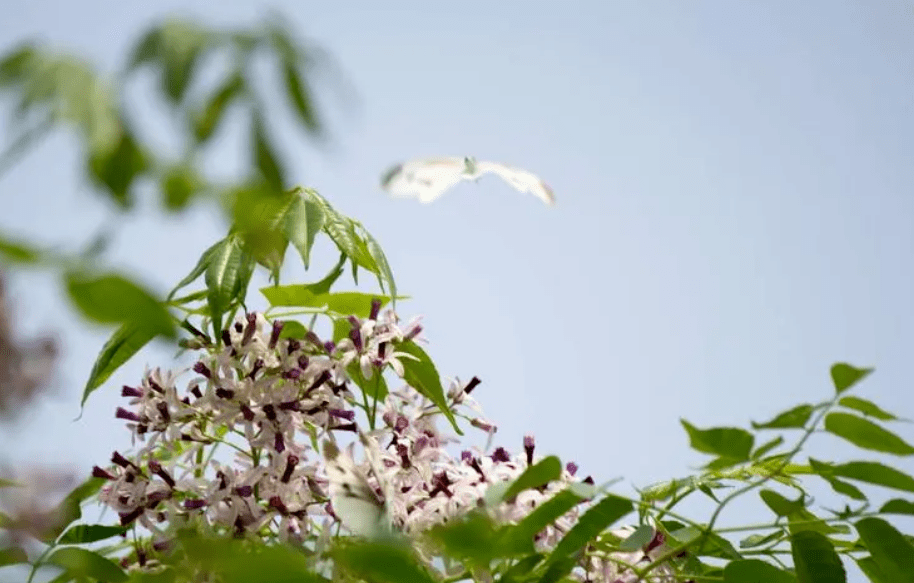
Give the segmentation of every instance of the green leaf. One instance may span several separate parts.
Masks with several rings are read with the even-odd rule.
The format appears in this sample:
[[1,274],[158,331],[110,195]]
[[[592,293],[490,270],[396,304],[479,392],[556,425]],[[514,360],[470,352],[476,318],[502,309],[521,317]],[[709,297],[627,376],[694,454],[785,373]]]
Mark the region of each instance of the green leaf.
[[88,159],[88,168],[90,179],[98,186],[107,190],[113,201],[123,208],[128,208],[132,205],[131,188],[140,175],[146,172],[151,165],[147,155],[139,146],[130,131],[122,126],[117,143],[113,148],[107,148],[102,150],[96,149],[90,152]]
[[439,408],[459,435],[463,435],[448,405],[438,372],[433,362],[426,352],[413,341],[406,341],[399,344],[396,348],[397,352],[402,352],[414,357],[401,359],[404,369],[404,380],[418,392],[427,398]]
[[871,557],[865,557],[860,559],[856,559],[856,563],[860,569],[872,583],[892,583],[881,570],[875,560]]
[[126,527],[93,524],[95,525],[76,525],[68,529],[58,540],[58,544],[82,544],[100,541],[123,534],[127,531]]
[[379,283],[382,289],[388,292],[395,302],[397,298],[397,289],[392,271],[388,261],[380,245],[371,234],[363,229],[368,251],[378,268],[377,272]]
[[914,492],[914,478],[900,471],[876,462],[848,462],[849,463],[829,466],[835,475],[846,478],[870,483],[886,487],[910,492]]
[[782,436],[779,436],[759,446],[752,454],[752,459],[757,460],[761,458],[774,449],[783,444],[784,440]]
[[754,548],[767,545],[774,542],[780,541],[785,535],[782,531],[778,530],[765,535],[757,534],[748,536],[740,541],[739,544],[740,548]]
[[775,491],[768,489],[762,489],[759,494],[763,501],[773,512],[779,516],[789,516],[805,508],[805,496],[801,496],[796,500],[790,500]]
[[429,536],[440,545],[450,559],[455,559],[469,562],[476,565],[488,567],[496,549],[496,531],[494,523],[485,514],[474,512],[468,515],[447,523],[436,526],[429,530]]
[[875,369],[869,368],[857,368],[846,363],[837,363],[831,367],[831,376],[837,393],[839,394],[847,390],[871,373]]
[[751,422],[754,429],[760,429],[803,428],[809,420],[815,408],[809,404],[802,404],[779,414],[769,421],[764,423],[759,423]]
[[796,583],[797,579],[793,574],[764,561],[756,559],[745,559],[731,562],[724,568],[723,579],[724,583]]
[[43,536],[42,541],[49,543],[58,537],[66,527],[81,518],[81,504],[88,498],[98,493],[101,487],[106,481],[101,478],[91,477],[73,489],[57,507],[53,514],[55,518],[55,525]]
[[0,236],[0,256],[6,263],[21,264],[33,264],[42,260],[42,254],[40,250],[30,245],[20,242],[13,241],[4,237]]
[[284,172],[277,156],[269,140],[264,121],[259,115],[255,114],[252,119],[252,127],[254,151],[254,162],[260,173],[273,190],[277,192],[282,191],[284,182]]
[[584,499],[568,489],[561,491],[538,506],[516,524],[506,527],[502,535],[502,547],[506,553],[532,553],[534,549],[534,536],[572,509],[576,505]]
[[201,179],[196,173],[192,166],[174,166],[162,176],[160,185],[163,193],[165,208],[171,211],[183,210],[193,198],[194,194],[198,192],[203,184]]
[[326,308],[331,311],[343,315],[354,315],[361,318],[367,318],[371,310],[371,305],[374,300],[380,300],[382,307],[391,301],[388,296],[358,292],[339,292],[324,294],[315,294],[311,291],[314,284],[307,285],[293,284],[291,285],[265,287],[260,290],[273,307],[295,307]]
[[886,502],[880,509],[879,513],[914,515],[914,502],[902,499],[893,499]]
[[387,384],[382,374],[376,370],[370,379],[365,378],[361,370],[358,360],[354,360],[346,369],[350,378],[361,390],[365,394],[371,397],[372,401],[383,402],[389,392]]
[[228,237],[216,243],[204,251],[197,263],[190,273],[182,279],[168,295],[167,301],[171,301],[177,291],[191,283],[205,272],[214,254],[223,246],[228,244]]
[[895,420],[900,418],[882,409],[869,400],[853,396],[849,396],[839,399],[838,405],[855,410],[867,416],[886,421]]
[[128,62],[128,71],[131,71],[145,64],[153,62],[158,59],[161,53],[161,33],[158,27],[155,27],[146,32],[137,43],[131,53],[131,56]]
[[654,533],[654,529],[651,525],[643,524],[636,528],[633,533],[619,543],[618,548],[624,552],[636,552],[643,548],[653,539]]
[[742,461],[748,460],[754,443],[754,436],[747,431],[739,428],[728,428],[724,427],[701,430],[695,427],[682,418],[681,423],[689,435],[691,447],[700,452],[716,455]]
[[323,208],[310,198],[296,196],[285,215],[284,222],[284,234],[291,244],[295,247],[302,259],[304,266],[308,270],[310,252],[317,234],[322,229],[325,219]]
[[138,327],[169,337],[175,337],[175,327],[173,319],[166,308],[151,293],[125,278],[115,275],[106,275],[99,277],[91,277],[75,272],[71,272],[65,275],[65,282],[68,294],[78,309],[88,318],[106,324],[114,324],[131,323]]
[[208,291],[207,301],[210,309],[215,337],[219,338],[222,328],[222,316],[227,310],[234,297],[237,286],[243,253],[239,240],[234,237],[229,237],[217,244],[210,257],[205,272],[205,279]]
[[25,43],[5,54],[0,62],[0,88],[20,83],[35,67],[34,63],[37,56],[34,46],[30,43]]
[[208,37],[205,32],[194,24],[186,21],[172,19],[166,22],[160,30],[159,58],[162,65],[162,75],[163,91],[173,104],[177,105],[182,101],[193,79],[193,74],[207,44]]
[[104,345],[95,362],[86,383],[80,405],[84,405],[90,394],[103,384],[111,375],[115,371],[153,339],[156,335],[154,331],[127,323],[118,328]]
[[295,320],[285,320],[284,323],[283,328],[280,334],[280,338],[289,338],[300,339],[304,338],[307,333],[307,328],[301,323]]
[[127,581],[127,576],[116,563],[95,552],[80,548],[69,547],[55,550],[46,560],[47,563],[64,568],[70,574],[78,578],[92,578],[99,581],[114,582]]
[[802,531],[813,531],[825,535],[839,533],[845,533],[849,531],[845,525],[837,523],[833,524],[829,524],[806,509],[802,509],[790,514],[788,521],[788,527],[791,534]]
[[632,512],[634,506],[630,500],[609,494],[585,512],[559,542],[550,556],[549,561],[553,563],[558,560],[575,554],[600,533],[621,518]]
[[305,77],[301,75],[294,63],[285,60],[282,66],[287,96],[300,121],[307,131],[316,134],[320,132],[321,124],[312,103],[312,97]]
[[824,426],[826,430],[862,448],[887,453],[904,456],[914,454],[914,448],[896,435],[868,420],[849,413],[833,412],[826,416]]
[[862,501],[867,500],[866,495],[854,485],[837,479],[833,477],[824,477],[828,482],[835,492],[842,494],[856,500]]
[[822,534],[811,531],[798,531],[791,536],[791,549],[797,577],[799,583],[846,583],[846,575],[842,564],[830,540]]
[[203,108],[194,115],[193,126],[195,139],[200,143],[204,143],[210,139],[217,129],[224,118],[228,108],[243,92],[246,88],[243,77],[236,73],[227,78],[223,84],[212,94]]
[[16,564],[27,563],[28,561],[28,555],[21,547],[10,547],[6,548],[0,549],[0,568],[10,565]]
[[554,456],[549,456],[530,466],[516,479],[511,484],[511,485],[504,495],[502,500],[509,500],[514,499],[517,495],[526,490],[538,488],[558,479],[561,475],[562,467],[560,460]]
[[872,558],[889,581],[900,583],[914,583],[914,547],[902,534],[886,521],[878,518],[866,518],[857,522],[855,526],[862,540],[870,552]]
[[358,543],[342,548],[333,553],[336,564],[353,573],[356,577],[375,583],[437,583],[420,565],[418,561],[405,549],[389,545],[377,543]]

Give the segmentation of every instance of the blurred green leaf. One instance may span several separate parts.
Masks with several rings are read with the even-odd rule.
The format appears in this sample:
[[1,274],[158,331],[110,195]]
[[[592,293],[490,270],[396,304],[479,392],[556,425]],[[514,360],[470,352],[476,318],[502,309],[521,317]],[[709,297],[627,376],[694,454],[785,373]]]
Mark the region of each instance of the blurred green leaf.
[[47,563],[64,568],[70,574],[78,578],[90,578],[100,581],[113,582],[127,581],[127,576],[116,563],[95,552],[80,548],[69,547],[55,550],[46,560]]
[[782,531],[776,530],[766,535],[756,534],[748,536],[739,542],[739,547],[749,549],[767,545],[781,540],[785,535]]
[[654,537],[655,530],[652,525],[642,524],[636,528],[633,533],[619,543],[618,547],[620,551],[627,552],[635,552],[640,550],[648,545]]
[[811,531],[802,531],[794,533],[791,537],[791,547],[798,583],[846,583],[846,575],[842,564],[832,544],[827,537],[819,533]]
[[255,113],[252,117],[252,139],[254,150],[254,159],[255,165],[266,182],[274,191],[281,192],[284,187],[284,173],[282,166],[269,138],[264,121],[260,115]]
[[878,566],[879,570],[893,583],[914,583],[914,547],[902,534],[886,521],[878,518],[866,518],[857,522],[855,526],[862,540],[869,550],[872,558]]
[[900,418],[882,409],[869,400],[853,396],[848,396],[840,399],[838,403],[841,406],[852,409],[871,417],[886,421],[896,420]]
[[158,48],[158,58],[162,67],[162,79],[164,92],[174,105],[182,101],[192,81],[197,64],[207,48],[210,40],[209,34],[192,22],[182,20],[172,19],[165,22],[160,29],[160,36]]
[[155,331],[128,322],[116,330],[102,348],[91,371],[85,387],[80,405],[84,405],[90,394],[103,384],[113,372],[126,362],[156,336]]
[[42,252],[37,248],[26,243],[14,241],[0,235],[0,255],[4,262],[19,264],[33,264],[42,260]]
[[24,78],[30,71],[34,70],[34,61],[36,57],[36,47],[30,42],[19,45],[4,55],[0,61],[0,88],[2,88],[22,82]]
[[904,456],[914,454],[914,448],[899,437],[893,433],[868,420],[849,413],[833,412],[826,416],[824,426],[827,431],[844,439],[859,447],[870,450]]
[[58,540],[58,544],[70,545],[71,544],[82,544],[104,540],[112,537],[121,535],[127,531],[127,527],[94,524],[92,525],[76,525],[68,529]]
[[71,271],[64,277],[68,294],[75,305],[87,318],[106,324],[116,324],[131,323],[141,328],[170,337],[175,337],[175,328],[173,319],[165,307],[151,293],[125,278],[115,275],[108,275],[93,277]]
[[914,515],[914,502],[901,499],[891,499],[882,506],[879,511],[881,513]]
[[759,494],[763,501],[773,512],[779,516],[788,516],[805,508],[805,497],[801,496],[796,500],[790,500],[775,491],[768,489],[762,489]]
[[886,487],[910,492],[914,492],[914,478],[900,471],[876,462],[849,462],[847,463],[829,466],[835,475],[846,478],[870,483]]
[[756,460],[760,459],[768,453],[782,444],[783,444],[784,440],[782,436],[779,436],[761,445],[752,453],[751,457]]
[[340,548],[332,554],[337,564],[360,579],[370,583],[436,583],[436,580],[431,577],[407,549],[397,546],[379,543],[357,543]]
[[163,193],[164,205],[167,210],[178,211],[185,209],[191,201],[193,197],[203,186],[203,181],[192,166],[184,165],[179,165],[171,168],[162,176],[160,185]]
[[410,355],[415,358],[400,358],[404,368],[404,380],[418,392],[434,403],[445,416],[459,435],[463,435],[448,405],[438,372],[433,362],[426,352],[411,340],[397,344],[396,350]]
[[491,519],[479,512],[472,512],[467,515],[431,528],[428,533],[429,537],[440,545],[449,558],[465,561],[477,566],[488,566],[497,551],[495,526]]
[[566,513],[584,499],[568,489],[559,492],[539,505],[515,525],[507,526],[503,533],[501,545],[505,552],[510,554],[517,553],[532,553],[534,549],[534,537],[545,528]]
[[555,548],[549,558],[550,563],[571,556],[580,550],[601,532],[632,511],[634,507],[631,501],[611,494],[605,497],[586,511],[560,541]]
[[209,140],[218,128],[228,109],[235,100],[242,95],[246,88],[244,79],[238,72],[229,76],[222,85],[220,85],[208,99],[205,105],[193,115],[193,129],[195,138],[198,143],[204,143]]
[[219,338],[222,328],[222,317],[229,307],[235,296],[244,254],[239,240],[235,237],[228,237],[215,246],[209,259],[205,272],[205,277],[208,293],[207,299],[212,320],[215,337]]
[[873,368],[857,368],[846,363],[837,363],[831,367],[831,376],[837,393],[841,393],[849,389],[872,372]]
[[522,474],[512,482],[510,486],[503,496],[503,500],[510,500],[514,498],[523,491],[531,489],[536,489],[560,478],[562,471],[562,466],[560,460],[554,456],[549,456],[526,468]]
[[133,70],[146,64],[154,62],[160,58],[162,48],[161,46],[162,42],[160,26],[156,26],[145,33],[136,44],[128,61],[128,70]]
[[730,562],[724,569],[723,583],[797,583],[797,578],[793,574],[761,560],[755,559],[746,559]]
[[315,109],[312,104],[313,96],[306,79],[300,72],[298,68],[294,63],[287,61],[282,64],[283,79],[284,78],[287,96],[299,120],[307,131],[313,134],[318,134],[322,128]]
[[88,163],[89,176],[96,185],[107,190],[114,202],[123,208],[129,208],[132,204],[131,187],[140,175],[149,169],[150,164],[147,156],[127,129],[123,128],[119,135],[118,141],[112,149],[96,150],[89,152]]
[[24,549],[17,547],[9,547],[7,548],[0,549],[0,567],[28,562],[28,556]]
[[105,480],[101,478],[90,477],[71,491],[57,507],[53,513],[53,526],[42,535],[41,540],[46,543],[53,541],[70,525],[75,521],[81,518],[81,504],[88,498],[98,493]]
[[691,448],[701,452],[742,461],[748,460],[754,443],[754,437],[748,431],[738,428],[730,428],[722,427],[703,430],[696,428],[683,418],[679,420],[689,435]]
[[769,421],[764,423],[751,422],[754,429],[759,429],[804,428],[814,410],[813,406],[809,404],[802,404],[779,414]]

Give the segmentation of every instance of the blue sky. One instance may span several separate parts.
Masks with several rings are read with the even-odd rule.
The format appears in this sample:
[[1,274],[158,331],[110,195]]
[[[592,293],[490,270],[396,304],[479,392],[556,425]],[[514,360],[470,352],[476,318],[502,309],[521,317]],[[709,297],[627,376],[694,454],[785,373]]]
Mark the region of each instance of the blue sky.
[[[295,182],[315,186],[342,210],[362,220],[387,251],[401,288],[414,298],[399,309],[406,316],[423,313],[432,354],[443,374],[484,380],[477,396],[500,428],[496,442],[516,448],[525,432],[535,433],[540,449],[577,461],[586,472],[639,484],[685,473],[702,459],[689,452],[679,417],[701,426],[749,423],[803,401],[829,398],[828,366],[839,359],[878,368],[860,392],[890,410],[914,417],[910,364],[914,347],[914,192],[914,57],[914,10],[905,2],[705,2],[687,7],[682,2],[417,2],[259,3],[156,0],[152,2],[13,0],[0,27],[0,45],[35,36],[86,55],[110,71],[122,63],[124,52],[152,19],[176,13],[229,25],[250,23],[276,7],[303,34],[332,53],[347,79],[342,102],[333,82],[321,83],[332,137],[320,147],[281,134]],[[151,349],[112,378],[76,423],[80,390],[107,331],[87,327],[71,314],[52,278],[35,274],[16,277],[12,287],[25,330],[56,329],[65,345],[57,393],[5,434],[12,460],[67,460],[86,470],[130,442],[114,414],[117,386],[137,381],[145,365],[166,365],[172,352]],[[73,140],[63,134],[48,141],[0,180],[5,203],[0,228],[71,246],[85,241],[112,210],[82,182]],[[225,229],[215,209],[198,208],[181,219],[161,216],[150,203],[121,219],[110,261],[159,290],[168,290]],[[555,209],[515,193],[494,178],[460,186],[432,205],[389,199],[376,186],[381,172],[394,161],[424,155],[468,155],[519,165],[540,174],[557,192]],[[240,150],[228,137],[212,168],[231,172]],[[166,131],[152,123],[150,134],[168,144]],[[854,455],[848,447],[825,450],[836,457]],[[912,460],[892,460],[901,469],[914,473]],[[138,111],[156,111],[157,105],[138,101]],[[914,440],[910,425],[899,432]]]

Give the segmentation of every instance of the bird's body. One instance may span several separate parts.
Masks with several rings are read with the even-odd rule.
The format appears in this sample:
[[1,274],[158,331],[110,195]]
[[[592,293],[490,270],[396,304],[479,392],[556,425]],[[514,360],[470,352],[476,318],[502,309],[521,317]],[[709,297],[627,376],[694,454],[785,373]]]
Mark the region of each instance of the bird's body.
[[402,197],[415,197],[425,204],[434,201],[445,192],[462,181],[475,181],[485,174],[491,173],[497,175],[518,191],[532,194],[548,205],[554,205],[555,198],[551,188],[537,176],[528,171],[498,163],[485,161],[477,161],[471,157],[445,157],[412,160],[395,166],[386,172],[382,178],[381,186],[392,195]]

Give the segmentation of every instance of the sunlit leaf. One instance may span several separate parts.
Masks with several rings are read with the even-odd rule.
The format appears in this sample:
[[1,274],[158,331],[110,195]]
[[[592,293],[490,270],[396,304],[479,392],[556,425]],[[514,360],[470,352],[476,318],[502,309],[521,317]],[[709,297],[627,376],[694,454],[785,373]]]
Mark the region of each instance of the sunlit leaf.
[[450,422],[453,427],[458,434],[463,435],[448,405],[437,369],[428,354],[413,341],[406,341],[397,345],[396,350],[410,355],[415,358],[406,357],[401,359],[404,369],[404,380],[418,392],[434,403]]
[[748,459],[754,443],[754,436],[744,429],[721,427],[702,430],[695,427],[682,418],[680,422],[689,434],[691,447],[698,451],[743,461]]
[[322,229],[325,219],[323,208],[310,198],[295,195],[293,200],[284,217],[284,233],[286,237],[299,253],[306,269],[309,267],[310,257],[310,252],[317,234]]
[[791,549],[797,577],[799,583],[846,583],[846,576],[844,568],[832,544],[827,537],[817,532],[807,530],[794,533],[791,537]]
[[895,583],[914,583],[914,547],[902,534],[886,521],[878,518],[866,518],[857,522],[855,526],[862,540],[869,550],[872,558],[878,566],[880,571],[891,581]]
[[849,413],[833,412],[826,416],[824,426],[827,431],[848,441],[859,447],[871,450],[898,455],[914,455],[914,448],[899,437],[893,433],[868,420]]
[[809,404],[803,404],[789,410],[782,412],[769,421],[762,423],[751,422],[754,429],[759,429],[804,428],[814,410],[813,406]]
[[234,297],[237,286],[240,269],[243,257],[243,252],[239,240],[234,237],[229,237],[217,244],[210,257],[205,272],[205,279],[208,291],[208,304],[210,308],[215,336],[219,337],[222,327],[222,317]]
[[847,390],[871,373],[875,369],[869,368],[858,368],[846,363],[837,363],[831,367],[831,376],[837,393],[841,393]]
[[84,389],[81,404],[83,406],[91,393],[103,384],[111,375],[115,371],[155,337],[156,333],[148,328],[139,327],[129,323],[123,325],[115,331],[103,347],[94,364]]

